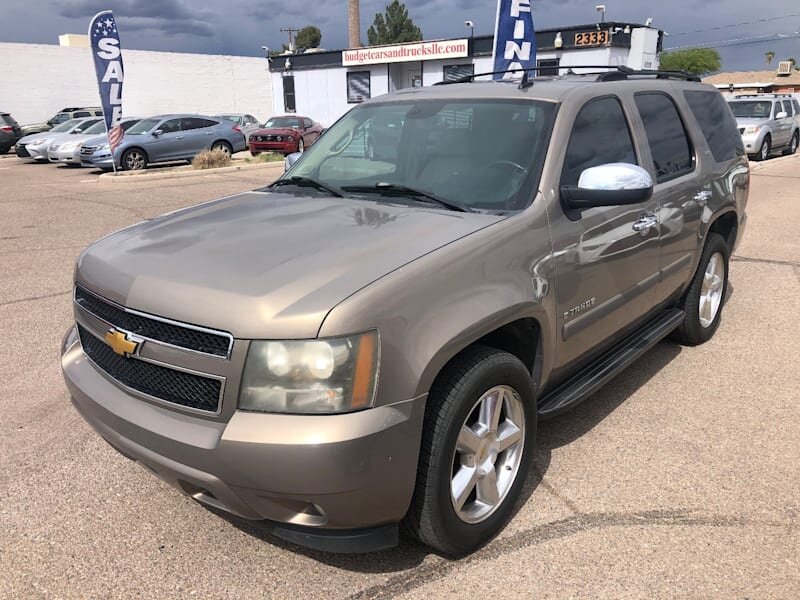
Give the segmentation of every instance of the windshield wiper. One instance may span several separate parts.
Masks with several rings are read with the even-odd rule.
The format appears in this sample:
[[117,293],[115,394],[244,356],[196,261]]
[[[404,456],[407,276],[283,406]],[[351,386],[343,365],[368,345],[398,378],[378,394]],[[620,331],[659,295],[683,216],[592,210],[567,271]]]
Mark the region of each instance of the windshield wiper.
[[449,210],[460,212],[473,212],[473,210],[467,207],[439,197],[431,193],[419,190],[402,185],[384,182],[379,182],[372,186],[342,186],[343,191],[359,193],[377,193],[388,196],[405,196],[410,197],[431,203],[437,204]]
[[343,198],[344,195],[341,190],[333,186],[322,183],[312,178],[301,176],[293,176],[288,178],[279,179],[272,183],[268,188],[273,188],[285,185],[295,185],[301,187],[311,187],[318,190],[323,191],[335,197]]

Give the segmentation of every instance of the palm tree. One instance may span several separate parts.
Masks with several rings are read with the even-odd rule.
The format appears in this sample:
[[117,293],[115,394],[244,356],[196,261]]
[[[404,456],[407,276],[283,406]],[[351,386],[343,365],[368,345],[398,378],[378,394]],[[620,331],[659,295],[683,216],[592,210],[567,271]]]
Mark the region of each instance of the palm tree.
[[767,51],[765,55],[767,64],[770,65],[776,55],[774,51]]
[[349,47],[353,48],[361,46],[360,37],[360,13],[359,0],[348,0],[348,16],[349,38]]

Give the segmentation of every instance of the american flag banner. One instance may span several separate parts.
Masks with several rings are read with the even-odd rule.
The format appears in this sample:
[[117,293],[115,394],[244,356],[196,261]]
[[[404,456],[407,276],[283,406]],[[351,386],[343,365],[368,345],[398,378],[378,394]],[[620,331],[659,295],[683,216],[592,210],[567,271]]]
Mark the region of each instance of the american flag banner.
[[104,11],[97,14],[91,21],[89,28],[89,35],[102,106],[104,114],[110,149],[113,157],[115,151],[119,146],[124,136],[124,132],[121,126],[122,114],[122,96],[124,77],[124,73],[118,29],[112,11]]

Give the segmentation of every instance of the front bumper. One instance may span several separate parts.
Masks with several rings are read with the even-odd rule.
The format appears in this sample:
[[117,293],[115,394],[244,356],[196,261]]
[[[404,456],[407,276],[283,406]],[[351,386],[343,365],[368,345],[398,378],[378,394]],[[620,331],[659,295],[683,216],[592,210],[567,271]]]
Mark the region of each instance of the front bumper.
[[757,154],[761,148],[766,132],[762,130],[754,134],[742,134],[742,140],[747,154]]
[[85,167],[92,167],[104,169],[114,169],[114,164],[110,152],[97,152],[90,156],[81,156],[81,164]]
[[350,414],[327,416],[307,416],[264,414],[236,411],[228,422],[195,416],[142,400],[119,387],[87,360],[79,341],[72,339],[62,347],[62,371],[74,405],[83,418],[111,445],[187,495],[203,503],[249,519],[264,519],[276,522],[274,534],[300,544],[344,550],[342,540],[352,540],[356,550],[374,550],[396,540],[396,524],[405,516],[414,488],[425,396],[393,405]]
[[287,154],[297,152],[298,148],[298,141],[296,140],[290,142],[286,141],[280,142],[249,142],[249,151],[253,154],[264,152],[277,152]]
[[80,147],[76,147],[69,150],[62,150],[60,149],[55,151],[51,150],[48,151],[48,160],[51,162],[80,165],[81,164],[80,151]]
[[46,145],[27,145],[19,146],[16,147],[17,156],[21,158],[31,158],[37,160],[43,161],[48,159],[47,154],[48,149]]

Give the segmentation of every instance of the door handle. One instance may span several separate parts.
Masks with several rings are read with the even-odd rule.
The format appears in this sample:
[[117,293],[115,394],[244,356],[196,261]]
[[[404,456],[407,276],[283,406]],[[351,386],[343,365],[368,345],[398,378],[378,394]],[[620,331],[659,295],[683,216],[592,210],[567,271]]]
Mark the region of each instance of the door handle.
[[634,231],[639,232],[643,236],[648,235],[650,229],[654,227],[658,224],[658,217],[653,214],[648,214],[641,217],[641,218],[634,222],[632,226]]
[[180,140],[184,139],[185,136],[176,136],[175,140]]
[[694,196],[694,200],[702,207],[706,205],[713,196],[712,191],[704,190],[699,192]]
[[209,131],[210,132],[205,132],[204,136],[205,135],[213,135],[213,132]]

